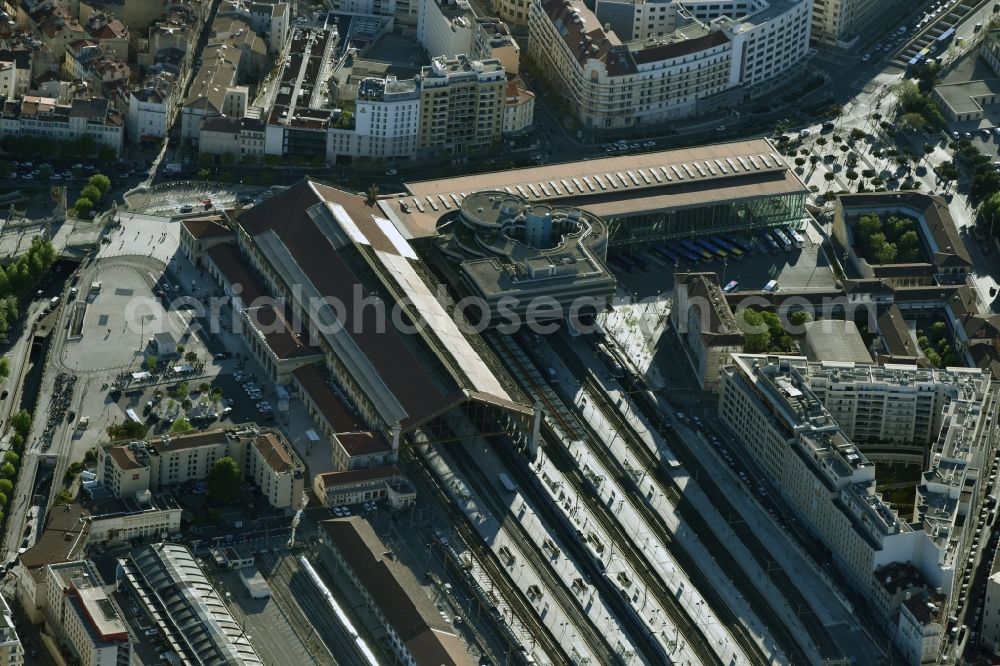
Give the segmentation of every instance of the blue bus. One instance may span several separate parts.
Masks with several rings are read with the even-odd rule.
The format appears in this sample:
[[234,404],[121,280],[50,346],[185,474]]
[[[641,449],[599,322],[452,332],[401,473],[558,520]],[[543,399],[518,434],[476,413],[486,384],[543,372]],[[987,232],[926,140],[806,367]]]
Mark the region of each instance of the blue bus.
[[729,241],[724,237],[712,237],[710,240],[717,246],[725,250],[734,258],[738,260],[742,259],[744,255],[743,250],[736,244]]
[[673,264],[679,263],[679,257],[672,251],[660,243],[654,243],[652,246],[652,251],[657,253],[661,257],[670,263]]
[[724,259],[728,258],[728,253],[721,249],[706,241],[706,239],[696,239],[694,242],[698,245],[714,255],[719,259]]
[[934,44],[935,49],[941,49],[948,45],[948,44],[955,35],[956,32],[954,26],[945,31],[935,39]]
[[746,253],[752,253],[754,250],[754,244],[748,239],[741,237],[731,235],[727,235],[722,238],[724,238],[731,243],[741,248]]
[[714,258],[711,252],[697,245],[690,241],[681,238],[678,242],[680,246],[692,254],[700,257],[704,260],[711,260]]

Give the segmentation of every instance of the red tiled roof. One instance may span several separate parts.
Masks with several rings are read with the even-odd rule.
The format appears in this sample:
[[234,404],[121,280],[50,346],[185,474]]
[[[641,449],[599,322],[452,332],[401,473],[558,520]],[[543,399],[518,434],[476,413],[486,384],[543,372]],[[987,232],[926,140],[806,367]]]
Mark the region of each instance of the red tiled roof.
[[238,296],[246,307],[253,305],[269,295],[262,284],[248,269],[244,259],[234,244],[224,243],[210,248],[207,252],[210,259],[231,285],[240,285],[242,290]]
[[[374,249],[396,253],[393,245],[371,218],[376,211],[357,196],[306,179],[243,213],[239,218],[239,224],[252,238],[271,231],[277,236],[308,279],[320,294],[344,305],[338,314],[343,316],[342,326],[408,415],[403,424],[404,429],[465,399],[461,391],[444,392],[406,344],[385,313],[371,307],[353,307],[358,297],[356,286],[364,284],[344,255],[355,251],[350,248],[336,249],[309,215],[308,209],[324,200],[341,205]],[[356,321],[359,309],[362,319]]]
[[246,310],[246,315],[251,324],[264,338],[268,346],[278,359],[289,359],[312,356],[321,355],[322,351],[317,347],[308,345],[302,338],[298,330],[289,323],[289,313],[272,306],[263,306]]
[[213,215],[204,217],[184,219],[182,225],[193,238],[200,239],[225,237],[234,235],[232,230],[220,215]]

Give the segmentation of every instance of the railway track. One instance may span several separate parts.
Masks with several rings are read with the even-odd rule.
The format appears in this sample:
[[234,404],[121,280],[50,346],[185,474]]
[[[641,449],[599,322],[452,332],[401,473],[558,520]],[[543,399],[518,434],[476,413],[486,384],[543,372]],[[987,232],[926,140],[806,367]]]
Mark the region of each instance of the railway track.
[[[600,664],[625,664],[624,660],[607,641],[607,637],[598,631],[585,612],[579,600],[568,592],[565,584],[556,574],[550,561],[539,553],[538,548],[527,534],[521,523],[512,517],[507,523],[508,529],[505,533],[513,538],[517,547],[531,562],[531,567],[540,577],[566,615],[573,620],[574,625]],[[479,466],[465,450],[456,446],[448,452],[477,489],[480,497],[488,506],[490,512],[495,516],[506,516],[510,511],[508,506],[487,491],[493,484],[481,470]],[[522,492],[527,488],[522,484]]]
[[[685,638],[688,645],[703,664],[723,663],[700,629],[674,596],[657,572],[653,570],[645,556],[606,505],[599,501],[585,501],[590,511],[629,562],[635,572]],[[642,500],[642,492],[618,462],[609,455],[605,447],[592,444],[600,439],[588,426],[566,422],[549,399],[546,392],[537,385],[525,388],[545,405],[549,413],[558,421],[563,432],[578,434],[584,430],[588,435],[581,438],[606,469],[615,475],[620,487],[634,489],[634,493],[624,492],[625,498],[651,529],[662,536],[665,544],[669,547],[668,529],[662,518]],[[550,445],[547,449],[549,458],[570,482],[579,498],[593,497],[592,484],[584,476],[575,461],[569,456],[568,451],[559,441],[559,437],[543,422],[543,430]],[[729,625],[744,654],[758,656],[756,663],[767,664],[768,660],[746,632],[745,628],[732,616]],[[530,379],[530,373],[522,366],[520,375]],[[743,631],[742,640],[736,636],[735,627]],[[516,354],[509,356],[514,363],[521,364]],[[712,587],[707,579],[702,581],[706,586]],[[682,567],[687,571],[692,563]],[[707,600],[708,595],[699,587]],[[689,575],[689,579],[695,582],[695,578]]]
[[[585,389],[595,404],[623,437],[628,437],[629,449],[636,457],[643,471],[650,475],[675,506],[680,514],[693,528],[707,548],[713,552],[720,563],[728,562],[726,568],[739,566],[731,554],[718,539],[698,511],[683,500],[680,489],[672,477],[660,465],[633,427],[589,375],[584,384]],[[744,580],[734,578],[735,583],[756,613],[765,623],[794,663],[808,663],[808,656],[781,619],[757,588]],[[670,428],[665,439],[687,468],[701,479],[710,480],[711,476],[692,453],[686,443]],[[743,521],[731,526],[764,570],[771,570],[767,549]],[[782,570],[771,571],[771,580],[793,608],[808,609],[809,604],[799,589]],[[809,613],[807,617],[799,619],[809,630],[810,638],[819,645],[823,645],[830,656],[841,653],[814,614]],[[725,494],[718,491],[712,501],[722,515],[739,515]],[[665,425],[661,415],[653,413],[640,402],[638,407],[653,425]],[[577,368],[586,371],[572,350],[565,348],[565,357],[581,365]],[[687,564],[682,567],[690,573]]]
[[519,589],[510,581],[509,576],[493,551],[485,545],[480,534],[470,524],[467,515],[456,506],[423,456],[411,448],[406,448],[403,453],[424,476],[438,503],[448,514],[450,522],[497,589],[514,614],[527,628],[553,664],[571,663],[570,655],[540,620],[534,608]]

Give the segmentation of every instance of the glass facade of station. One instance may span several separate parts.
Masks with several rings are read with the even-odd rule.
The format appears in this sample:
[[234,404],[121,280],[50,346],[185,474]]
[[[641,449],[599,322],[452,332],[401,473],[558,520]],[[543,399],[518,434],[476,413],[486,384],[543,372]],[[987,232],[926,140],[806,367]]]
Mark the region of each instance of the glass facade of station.
[[604,218],[610,229],[609,241],[612,246],[630,245],[674,238],[685,238],[724,233],[737,233],[780,226],[797,227],[804,218],[806,193],[802,192],[748,200],[712,204],[701,207],[694,207]]

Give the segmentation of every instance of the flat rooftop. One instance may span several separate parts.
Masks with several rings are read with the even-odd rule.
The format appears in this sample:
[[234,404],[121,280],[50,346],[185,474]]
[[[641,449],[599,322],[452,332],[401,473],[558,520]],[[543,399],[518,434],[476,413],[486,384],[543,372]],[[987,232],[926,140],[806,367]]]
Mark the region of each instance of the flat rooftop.
[[787,166],[773,145],[766,139],[749,140],[630,155],[618,156],[433,180],[406,182],[405,186],[409,194],[380,200],[379,204],[397,221],[401,233],[409,238],[434,237],[439,218],[458,209],[465,196],[478,191],[497,190],[519,195],[529,202],[544,201],[579,207],[605,219],[638,214],[648,211],[704,206],[719,202],[754,199],[785,194],[806,194],[808,190]]

